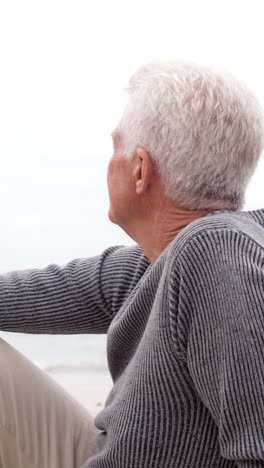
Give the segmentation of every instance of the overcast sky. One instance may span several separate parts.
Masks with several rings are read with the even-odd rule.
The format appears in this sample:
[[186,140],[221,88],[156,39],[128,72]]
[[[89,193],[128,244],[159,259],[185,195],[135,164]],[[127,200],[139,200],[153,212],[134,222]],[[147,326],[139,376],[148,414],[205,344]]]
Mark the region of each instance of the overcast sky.
[[[0,199],[1,227],[0,231],[1,271],[47,265],[51,262],[64,263],[73,258],[96,254],[109,245],[132,243],[118,227],[111,225],[107,218],[108,202],[105,180],[107,162],[111,154],[111,132],[118,120],[124,104],[124,89],[130,75],[144,62],[154,59],[185,59],[224,67],[246,81],[264,105],[263,22],[263,1],[210,0],[138,1],[22,0],[0,0]],[[263,159],[248,189],[245,209],[264,208]]]

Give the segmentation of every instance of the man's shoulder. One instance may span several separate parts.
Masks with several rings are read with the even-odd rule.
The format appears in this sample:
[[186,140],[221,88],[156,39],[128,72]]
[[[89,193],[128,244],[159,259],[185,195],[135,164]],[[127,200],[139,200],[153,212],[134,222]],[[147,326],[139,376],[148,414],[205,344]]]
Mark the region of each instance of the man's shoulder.
[[188,225],[181,233],[189,237],[205,230],[211,231],[224,230],[236,230],[246,234],[252,235],[256,232],[264,233],[264,208],[263,210],[247,211],[242,211],[218,210],[204,217],[198,219]]
[[170,247],[171,256],[175,257],[190,246],[193,242],[197,244],[200,239],[200,244],[204,244],[207,240],[211,244],[222,238],[222,239],[227,238],[227,235],[246,236],[259,245],[264,249],[264,209],[260,210],[250,211],[235,211],[219,210],[209,214],[205,217],[197,219],[185,227],[174,240]]

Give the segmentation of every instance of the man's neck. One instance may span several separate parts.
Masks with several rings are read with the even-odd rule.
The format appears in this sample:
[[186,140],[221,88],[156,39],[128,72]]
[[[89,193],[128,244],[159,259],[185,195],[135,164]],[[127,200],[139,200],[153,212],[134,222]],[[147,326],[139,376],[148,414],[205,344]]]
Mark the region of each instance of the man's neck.
[[139,228],[133,237],[140,246],[151,263],[154,263],[168,245],[172,242],[182,229],[195,220],[202,217],[206,216],[215,210],[210,209],[204,210],[196,210],[192,211],[183,209],[183,208],[174,207],[169,209],[160,211],[159,209],[154,215],[148,217],[152,219],[143,220]]

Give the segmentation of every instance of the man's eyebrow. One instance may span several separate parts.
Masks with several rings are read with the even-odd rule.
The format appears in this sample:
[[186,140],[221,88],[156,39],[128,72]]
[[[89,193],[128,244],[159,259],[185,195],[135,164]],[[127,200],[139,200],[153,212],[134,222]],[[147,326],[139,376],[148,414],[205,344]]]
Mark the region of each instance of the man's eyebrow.
[[114,130],[111,132],[111,136],[113,140],[116,134],[116,130]]

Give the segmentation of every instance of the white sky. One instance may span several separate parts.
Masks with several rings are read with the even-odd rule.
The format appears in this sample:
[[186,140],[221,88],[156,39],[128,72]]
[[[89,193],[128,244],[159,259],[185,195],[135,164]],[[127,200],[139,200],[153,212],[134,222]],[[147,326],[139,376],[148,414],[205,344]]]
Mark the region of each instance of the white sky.
[[[51,262],[64,263],[73,258],[96,254],[109,245],[132,242],[117,228],[107,220],[108,201],[105,181],[106,165],[111,153],[111,132],[118,120],[124,103],[123,90],[131,73],[140,65],[152,59],[181,58],[222,66],[245,80],[264,105],[263,18],[264,0],[239,1],[233,0],[130,1],[30,0],[0,0],[0,174],[1,228],[0,233],[1,271],[36,266],[43,266]],[[248,189],[246,209],[264,208],[264,186],[262,178],[264,163],[263,159]]]

